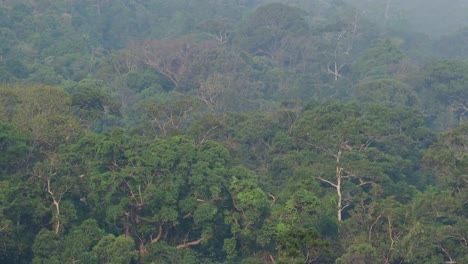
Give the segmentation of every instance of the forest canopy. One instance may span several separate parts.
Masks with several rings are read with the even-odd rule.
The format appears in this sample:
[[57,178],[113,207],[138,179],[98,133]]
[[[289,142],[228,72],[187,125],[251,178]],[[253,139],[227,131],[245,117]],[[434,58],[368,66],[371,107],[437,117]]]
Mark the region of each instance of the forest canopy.
[[[312,0],[267,1],[259,0],[109,0],[53,1],[2,0],[0,6],[0,263],[120,263],[125,264],[168,263],[285,263],[389,263],[468,263],[468,70],[466,1],[394,1]],[[446,11],[453,16],[435,19]]]

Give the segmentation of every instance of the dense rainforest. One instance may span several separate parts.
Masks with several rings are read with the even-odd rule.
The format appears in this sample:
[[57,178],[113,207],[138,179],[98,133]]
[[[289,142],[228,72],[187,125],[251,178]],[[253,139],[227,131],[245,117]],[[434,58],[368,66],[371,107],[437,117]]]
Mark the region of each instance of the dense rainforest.
[[32,263],[195,264],[266,263],[413,264],[468,263],[468,27],[466,1],[431,1],[277,0],[0,0],[0,263]]

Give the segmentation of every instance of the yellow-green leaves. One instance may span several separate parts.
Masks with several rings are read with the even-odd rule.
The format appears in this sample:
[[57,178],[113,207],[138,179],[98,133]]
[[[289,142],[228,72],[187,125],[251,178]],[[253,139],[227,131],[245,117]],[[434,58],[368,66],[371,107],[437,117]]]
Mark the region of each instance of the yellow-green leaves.
[[62,89],[54,87],[40,85],[36,85],[31,87],[8,87],[2,88],[2,93],[6,93],[9,97],[6,99],[5,106],[0,111],[0,115],[6,119],[10,119],[18,128],[22,132],[28,135],[32,142],[33,147],[37,147],[49,149],[56,149],[60,144],[73,142],[79,138],[82,133],[82,129],[78,121],[72,116],[71,107],[71,101],[69,97]]

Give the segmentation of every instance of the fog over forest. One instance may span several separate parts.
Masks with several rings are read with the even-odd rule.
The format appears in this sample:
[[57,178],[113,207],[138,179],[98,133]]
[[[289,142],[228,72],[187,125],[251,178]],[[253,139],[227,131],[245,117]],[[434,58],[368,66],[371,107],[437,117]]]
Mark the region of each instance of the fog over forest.
[[468,264],[468,0],[109,0],[0,0],[0,264],[60,264],[64,263],[179,264],[294,264],[298,263],[343,264]]
[[365,16],[378,23],[397,26],[409,26],[409,29],[427,34],[430,36],[438,36],[455,32],[461,28],[468,26],[468,16],[465,15],[468,11],[468,1],[464,0],[455,0],[451,1],[437,0],[431,0],[427,1],[419,0],[344,0],[358,8]]

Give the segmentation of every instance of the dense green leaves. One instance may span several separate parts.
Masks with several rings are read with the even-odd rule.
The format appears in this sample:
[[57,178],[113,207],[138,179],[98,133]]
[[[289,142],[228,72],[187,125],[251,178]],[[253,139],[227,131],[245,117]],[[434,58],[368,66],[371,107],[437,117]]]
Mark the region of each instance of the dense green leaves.
[[11,124],[0,122],[0,149],[2,153],[0,157],[0,171],[1,175],[6,171],[12,171],[18,168],[18,167],[22,162],[30,149],[27,144],[27,139],[25,135],[21,135]]
[[[258,0],[170,0],[124,1],[120,0],[48,1],[4,0],[0,5],[0,235],[0,263],[290,263],[466,263],[467,259],[467,99],[468,68],[462,53],[466,29],[436,40],[408,31],[398,12],[399,1],[372,1],[355,9],[347,1],[303,0],[273,2]],[[375,24],[365,18],[368,9],[383,21]]]
[[466,114],[466,105],[468,94],[466,90],[468,65],[465,61],[456,61],[444,60],[429,64],[421,70],[421,82],[417,85],[417,89],[424,101],[423,105],[423,109],[431,119],[433,126],[437,129],[442,130],[458,126],[466,121],[465,112]]
[[439,184],[455,192],[463,192],[467,189],[468,173],[468,124],[463,124],[462,126],[454,130],[441,135],[437,142],[430,148],[425,157],[425,162],[429,168],[433,170],[437,177]]
[[376,79],[378,80],[362,81],[357,84],[354,90],[354,97],[356,101],[363,105],[376,104],[383,106],[395,107],[398,106],[417,106],[417,97],[414,91],[407,84],[391,79]]

